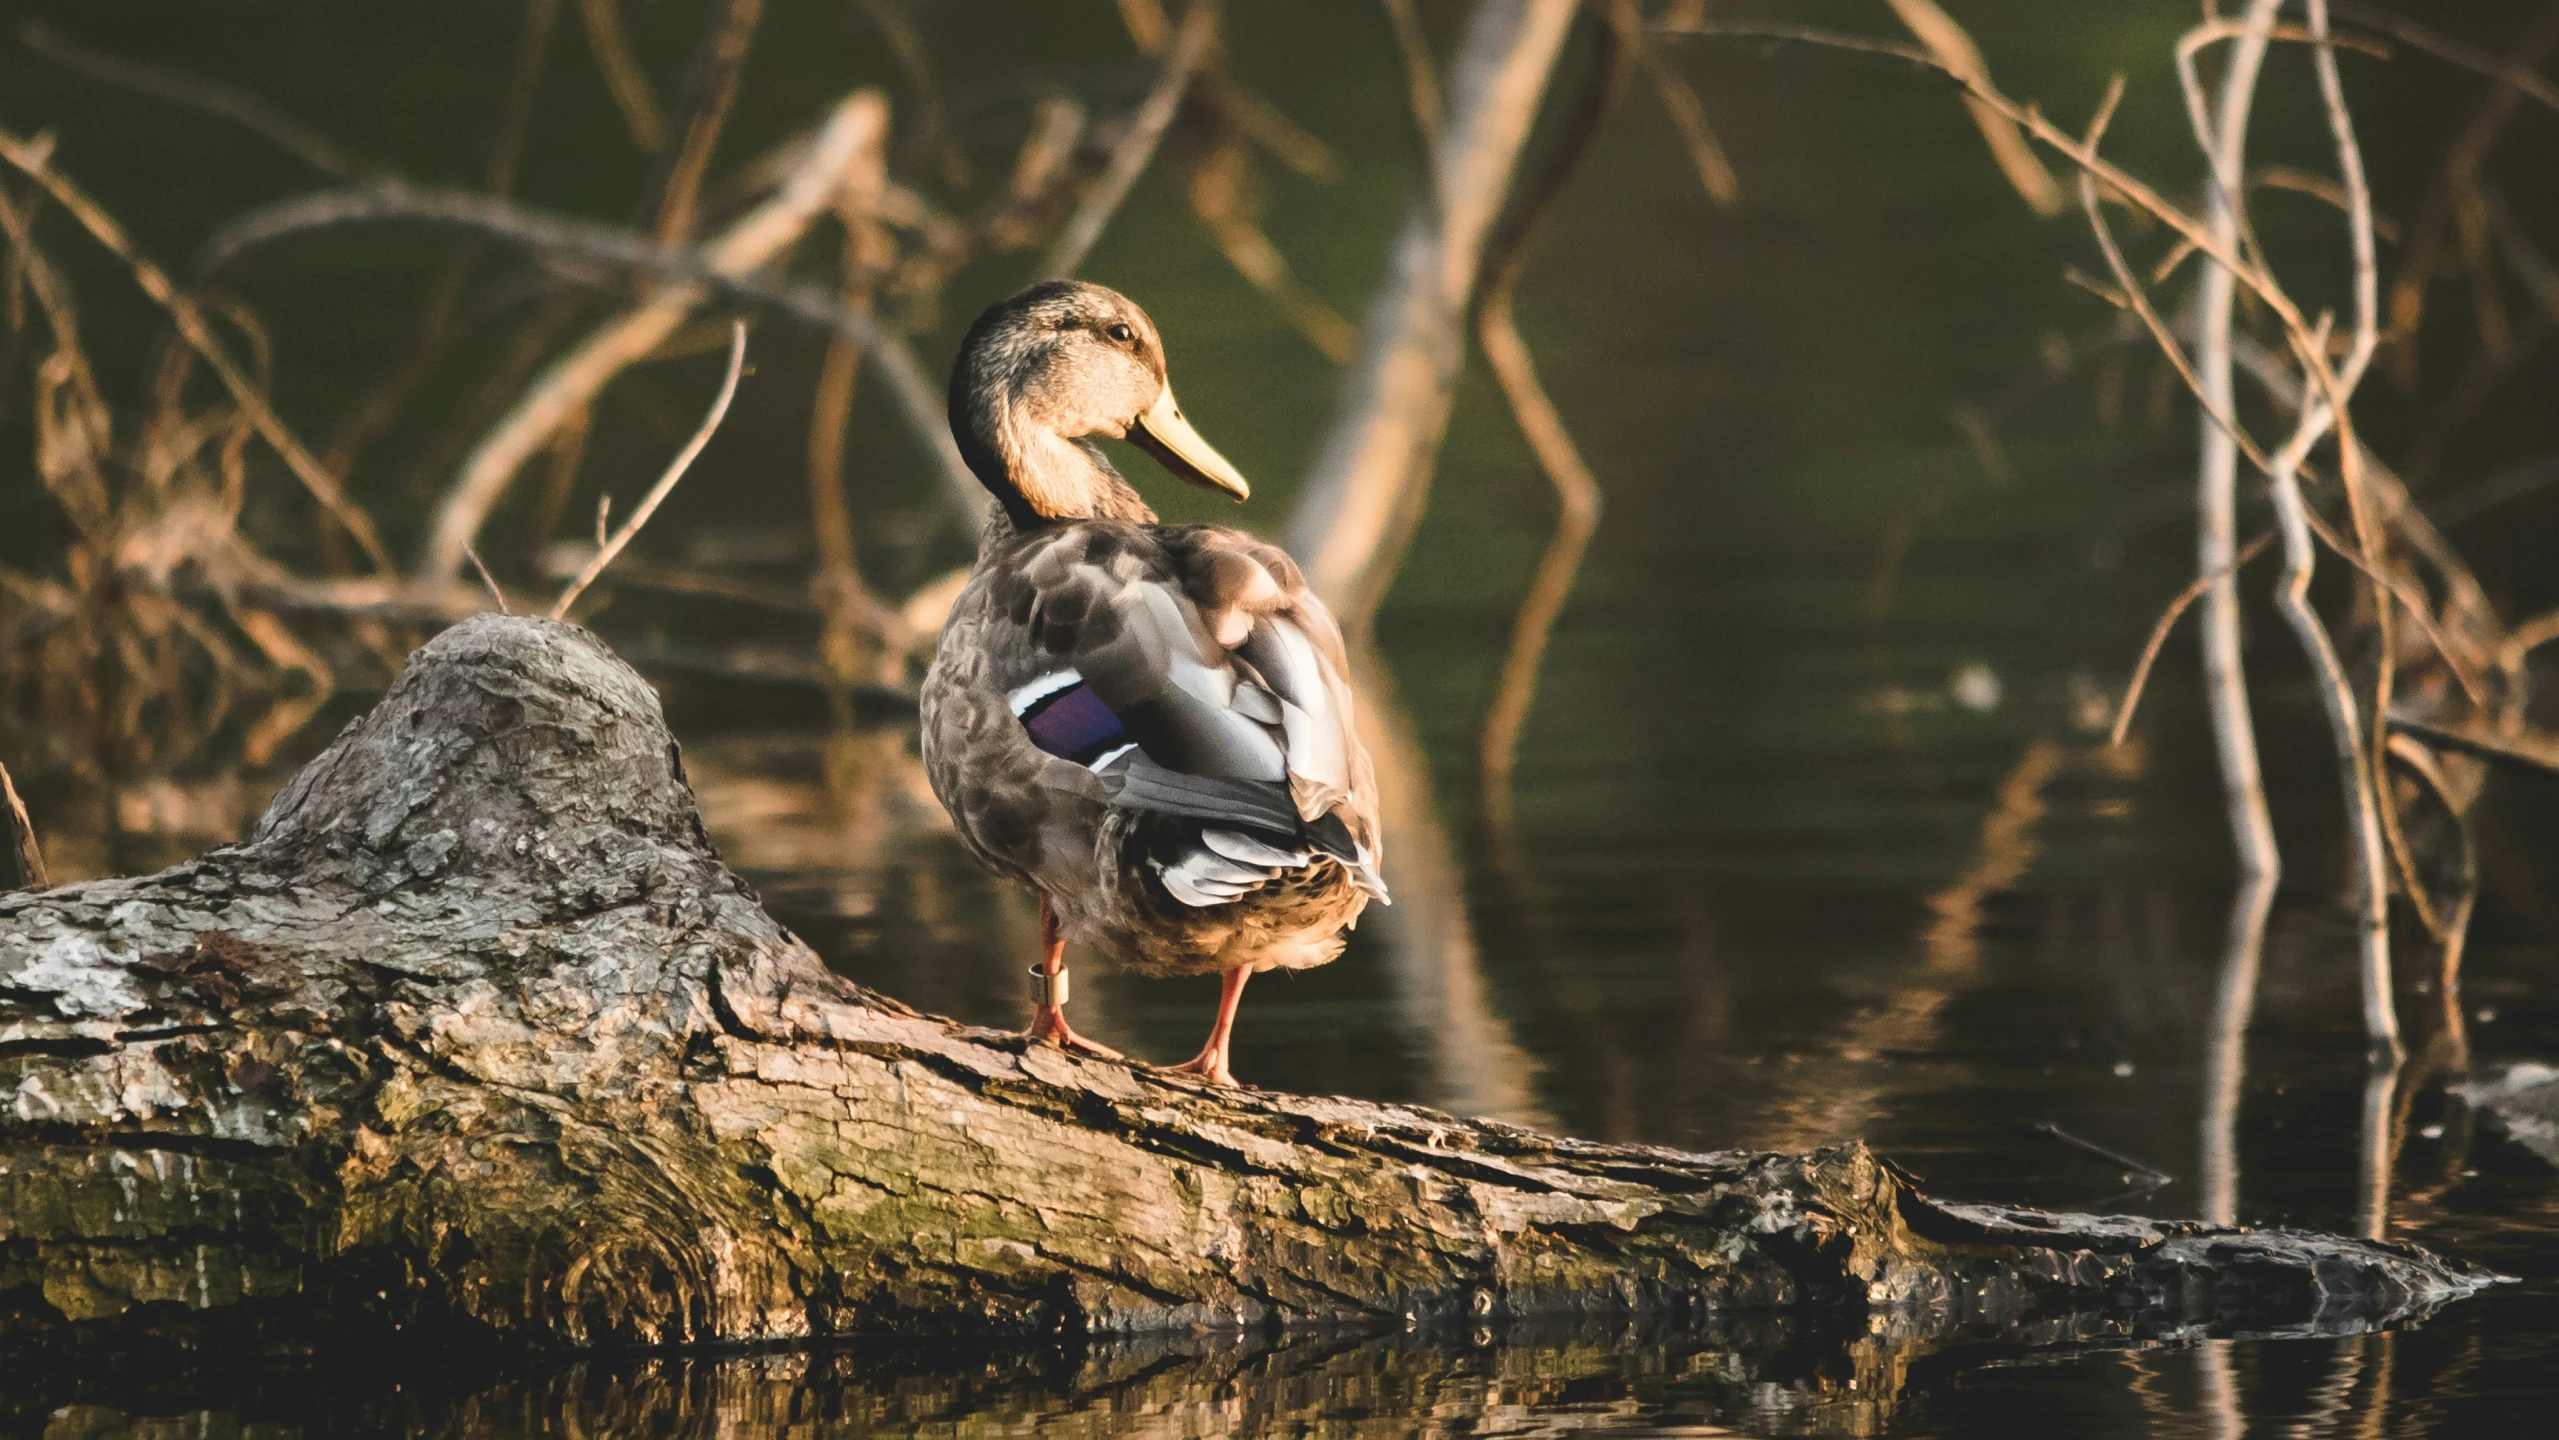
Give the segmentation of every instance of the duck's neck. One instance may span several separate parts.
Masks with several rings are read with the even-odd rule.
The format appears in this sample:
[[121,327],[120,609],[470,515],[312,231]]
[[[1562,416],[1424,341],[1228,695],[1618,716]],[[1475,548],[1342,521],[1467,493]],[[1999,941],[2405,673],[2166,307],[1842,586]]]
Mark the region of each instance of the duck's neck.
[[1018,533],[1048,525],[1097,518],[1153,523],[1157,517],[1091,441],[1065,438],[1051,428],[1030,422],[1016,413],[999,412],[990,423],[957,428],[963,455],[986,488],[997,497],[1006,527]]

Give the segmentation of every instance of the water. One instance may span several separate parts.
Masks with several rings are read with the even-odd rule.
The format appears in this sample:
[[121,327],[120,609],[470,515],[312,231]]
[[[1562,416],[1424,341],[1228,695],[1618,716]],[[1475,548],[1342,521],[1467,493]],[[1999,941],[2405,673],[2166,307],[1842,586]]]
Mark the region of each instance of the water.
[[[2187,420],[2154,425],[2148,360],[2093,362],[2008,421],[1987,463],[1950,417],[2032,371],[2050,333],[2085,342],[2106,316],[2056,274],[2094,261],[2073,223],[2027,219],[1941,91],[1872,66],[1731,53],[1688,60],[1744,179],[1742,207],[1713,209],[1642,92],[1614,121],[1544,238],[1521,301],[1525,328],[1611,506],[1552,653],[1520,758],[1513,832],[1488,834],[1473,787],[1473,730],[1552,501],[1481,377],[1470,378],[1414,559],[1378,626],[1400,905],[1366,922],[1342,963],[1247,992],[1234,1065],[1251,1083],[1438,1104],[1620,1141],[1792,1149],[1859,1134],[1947,1196],[2177,1216],[2209,1208],[2208,1152],[2226,1142],[2239,1218],[2353,1230],[2370,1210],[2362,1131],[2366,1083],[2322,734],[2272,615],[2250,620],[2290,884],[2273,907],[2243,1053],[2214,1047],[2231,884],[2185,643],[2170,646],[2134,750],[2102,746],[2103,707],[2184,564]],[[2386,1232],[2521,1278],[2402,1332],[2339,1338],[2195,1337],[2093,1349],[1972,1335],[1909,1352],[1806,1322],[1742,1321],[1721,1332],[1201,1340],[1022,1351],[883,1349],[473,1373],[0,1381],[0,1423],[17,1433],[809,1434],[1992,1434],[2493,1434],[2546,1414],[2559,1384],[2559,1192],[2552,1166],[2421,1064],[2393,1100]],[[812,690],[709,682],[658,666],[716,840],[780,915],[846,972],[933,1012],[1015,1024],[1035,921],[948,838],[892,708],[841,729]],[[264,4],[225,27],[124,3],[46,9],[66,30],[238,79],[427,174],[468,174],[479,136],[436,123],[470,115],[513,22],[484,4],[450,25]],[[1326,363],[1239,285],[1158,176],[1115,224],[1091,268],[1157,314],[1191,415],[1258,483],[1251,521],[1275,531],[1335,383]],[[1269,228],[1315,289],[1356,315],[1411,168],[1398,91],[1368,6],[1234,7],[1242,72],[1339,148],[1337,181],[1271,180]],[[303,183],[266,153],[135,101],[115,103],[12,56],[0,113],[63,128],[66,159],[165,253],[182,254],[220,214]],[[795,511],[809,346],[768,327],[739,414],[642,548],[793,585],[808,564]],[[2483,828],[2489,886],[2461,996],[2476,1074],[2559,1058],[2550,785],[2500,775]],[[2183,175],[2163,57],[2190,5],[2051,7],[2006,0],[1963,8],[2014,89],[2078,116],[2117,66],[2134,71],[2123,152]],[[276,320],[288,400],[323,412],[404,333],[433,245],[381,234],[280,263],[250,290]],[[928,8],[927,39],[955,53],[954,96],[1000,94],[1023,72],[1067,72],[1114,96],[1136,83],[1103,6],[1070,22],[956,4]],[[775,133],[846,82],[886,73],[865,32],[833,15],[778,14],[741,134]],[[960,559],[910,455],[881,439],[857,457],[867,568],[899,590]],[[566,63],[526,187],[558,204],[622,214],[631,186],[587,71]],[[1191,1054],[1211,1014],[1212,983],[1135,981],[1078,963],[1077,1025],[1156,1059]],[[2461,86],[2402,67],[2352,70],[2385,198],[2421,183]],[[598,622],[624,648],[808,643],[804,620],[625,593]],[[587,490],[636,491],[714,359],[653,369],[591,458]],[[2489,568],[2511,535],[2461,532],[2514,615],[2559,601],[2545,567]],[[2547,441],[2519,415],[2454,453],[2452,484]],[[360,105],[329,44],[402,55],[385,106]],[[2430,957],[2410,946],[2399,1000],[2421,1052],[2435,1030]],[[673,66],[695,21],[664,4],[634,9],[645,51]],[[954,314],[1019,281],[1017,256],[961,277]],[[2224,1129],[2210,1104],[2214,1063],[2245,1070]],[[386,458],[374,494],[427,494]],[[2275,115],[2262,129],[2276,152],[2305,132]]]

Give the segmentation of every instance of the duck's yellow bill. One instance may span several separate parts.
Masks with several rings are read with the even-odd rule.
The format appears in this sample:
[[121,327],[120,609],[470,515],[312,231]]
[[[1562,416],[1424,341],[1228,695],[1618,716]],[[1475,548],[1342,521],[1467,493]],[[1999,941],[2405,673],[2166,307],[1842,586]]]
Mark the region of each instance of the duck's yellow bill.
[[1167,384],[1154,404],[1131,425],[1127,438],[1150,453],[1176,475],[1194,484],[1224,492],[1239,502],[1250,498],[1250,486],[1243,476],[1189,424]]

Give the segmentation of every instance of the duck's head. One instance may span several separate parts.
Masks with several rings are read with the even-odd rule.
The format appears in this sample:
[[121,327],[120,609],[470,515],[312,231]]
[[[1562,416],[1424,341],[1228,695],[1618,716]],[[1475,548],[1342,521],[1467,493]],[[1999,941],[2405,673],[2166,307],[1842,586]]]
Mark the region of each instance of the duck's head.
[[1151,521],[1154,516],[1088,437],[1122,438],[1139,445],[1179,477],[1243,501],[1250,494],[1248,482],[1184,418],[1168,383],[1162,341],[1152,321],[1134,302],[1107,287],[1078,281],[1051,281],[1032,286],[979,316],[962,342],[949,393],[949,419],[964,458],[1018,527],[1094,517]]

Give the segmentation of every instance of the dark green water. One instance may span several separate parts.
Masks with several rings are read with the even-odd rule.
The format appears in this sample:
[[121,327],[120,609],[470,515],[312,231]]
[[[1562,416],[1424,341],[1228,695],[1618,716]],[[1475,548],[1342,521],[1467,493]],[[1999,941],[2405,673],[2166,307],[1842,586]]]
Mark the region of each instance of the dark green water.
[[[2191,425],[2145,357],[2090,364],[2009,419],[1987,466],[1951,417],[2006,393],[2057,335],[2085,345],[2109,320],[2060,270],[2099,264],[2074,220],[2036,222],[2004,187],[1948,94],[1883,65],[1733,49],[1684,56],[1743,178],[1739,207],[1709,204],[1640,86],[1549,224],[1522,294],[1523,324],[1611,506],[1551,653],[1519,763],[1515,834],[1484,835],[1474,794],[1473,731],[1553,502],[1486,384],[1471,374],[1412,561],[1378,624],[1410,762],[1390,778],[1439,822],[1396,835],[1400,906],[1365,925],[1343,963],[1248,992],[1235,1065],[1254,1084],[1413,1100],[1677,1146],[1792,1148],[1860,1134],[1950,1196],[2175,1215],[2201,1210],[2206,1066],[2231,898],[2187,645],[2169,646],[2134,755],[2106,751],[2091,726],[2187,563]],[[467,1386],[284,1376],[221,1400],[150,1384],[22,1425],[33,1433],[834,1434],[1761,1433],[2150,1435],[2511,1433],[2559,1392],[2559,1184],[2551,1166],[2434,1081],[2411,1085],[2389,1184],[2388,1232],[2523,1278],[2401,1333],[2328,1339],[2188,1337],[2137,1349],[2045,1348],[1991,1336],[1912,1353],[1771,1324],[1709,1335],[1538,1335],[988,1354],[881,1352],[570,1370]],[[717,839],[775,909],[847,972],[927,1008],[988,1024],[1018,1017],[1031,909],[975,871],[946,835],[896,725],[835,733],[814,690],[707,683],[670,666],[660,674]],[[2240,1219],[2352,1228],[2365,1078],[2322,733],[2280,629],[2259,609],[2250,629],[2289,877],[2268,934],[2234,1123]],[[230,79],[423,177],[474,175],[515,25],[515,7],[89,2],[23,7],[94,43]],[[1333,402],[1337,373],[1232,274],[1162,173],[1143,183],[1087,271],[1145,302],[1166,332],[1188,412],[1258,484],[1248,522],[1275,533]],[[1237,69],[1338,150],[1336,179],[1270,178],[1268,228],[1314,289],[1356,319],[1414,171],[1398,78],[1372,6],[1233,3]],[[293,163],[220,123],[102,89],[13,49],[0,56],[0,119],[58,130],[63,160],[161,256],[182,257],[226,214],[312,183]],[[318,429],[399,347],[446,239],[364,230],[293,245],[255,263],[242,288],[274,324],[281,402]],[[768,325],[736,414],[642,548],[795,584],[808,564],[800,491],[813,342]],[[2012,90],[2076,124],[2117,67],[2133,72],[2118,148],[2167,180],[2192,174],[2165,66],[2184,3],[1955,4]],[[2549,901],[2559,790],[2500,776],[2486,823],[2490,885],[2463,995],[2481,1073],[2559,1053],[2558,914]],[[1106,3],[917,5],[960,132],[1000,159],[1036,77],[1118,105],[1144,84]],[[754,153],[850,84],[894,79],[857,7],[776,2],[726,162]],[[554,53],[522,188],[548,205],[621,219],[643,176],[569,22]],[[872,386],[858,415],[853,475],[869,572],[898,593],[965,557]],[[2381,193],[2410,203],[2474,88],[2406,57],[2349,67]],[[612,392],[572,513],[645,483],[716,375],[700,357],[656,364]],[[440,428],[513,322],[491,324],[356,473],[397,547],[418,536]],[[1215,987],[1127,980],[1084,966],[1077,1024],[1139,1055],[1190,1054]],[[629,595],[597,623],[633,653],[751,640],[807,648],[804,621]],[[2511,616],[2559,601],[2547,507],[2457,533]],[[2523,369],[2443,466],[2446,491],[2549,446],[2545,364]],[[41,551],[21,415],[0,420],[0,553]],[[681,66],[701,7],[661,0],[628,8],[661,86]],[[2310,163],[2297,56],[2268,87],[2266,150]],[[103,266],[80,266],[104,349],[149,336]],[[965,271],[947,308],[962,318],[1028,273],[1027,253]],[[2533,6],[2432,6],[2486,44]],[[2319,212],[2269,205],[2269,242],[2311,256]],[[2436,1008],[2412,948],[2399,998],[2420,1041]],[[1787,12],[1871,29],[1884,7],[1837,3]],[[2420,405],[2382,394],[2375,433],[2413,432]],[[2046,1126],[2156,1169],[2151,1184]],[[2519,214],[2550,200],[2514,176]]]

